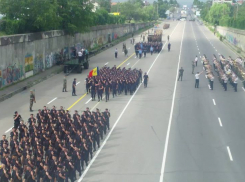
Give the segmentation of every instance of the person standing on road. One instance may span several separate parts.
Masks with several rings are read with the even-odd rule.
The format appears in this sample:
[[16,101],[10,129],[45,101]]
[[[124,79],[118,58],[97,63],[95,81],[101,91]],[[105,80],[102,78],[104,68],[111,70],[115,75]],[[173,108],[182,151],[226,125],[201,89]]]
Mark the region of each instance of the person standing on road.
[[199,79],[200,73],[201,75],[203,71],[199,73],[198,71],[195,75],[195,88],[199,88]]
[[67,92],[67,81],[66,76],[64,76],[63,83],[63,91],[61,92]]
[[196,55],[195,59],[195,63],[197,68],[198,57]]
[[194,74],[195,65],[195,61],[193,59],[192,64],[192,74]]
[[178,82],[179,80],[180,78],[182,82],[182,80],[184,69],[182,67],[179,69],[179,73]]
[[116,59],[118,55],[118,51],[116,47],[115,52],[115,57]]
[[99,103],[101,99],[102,101],[104,87],[103,86],[100,82],[98,88],[98,99]]
[[148,81],[149,77],[145,71],[144,78],[144,88],[148,87],[147,86]]
[[35,96],[33,92],[33,90],[31,90],[30,93],[30,110],[32,113],[33,109],[32,111],[33,103],[34,101],[36,104]]
[[213,90],[214,76],[211,74],[209,74],[208,77],[210,84],[210,89]]
[[146,53],[147,53],[146,47],[144,47],[143,51],[144,55],[144,59],[146,57]]
[[76,79],[75,77],[72,85],[72,96],[76,96]]
[[94,82],[93,81],[90,87],[92,100],[93,102],[95,99],[96,91],[96,87]]
[[171,48],[171,44],[169,42],[168,44],[168,52],[169,52]]
[[167,37],[169,42],[169,35]]
[[139,52],[139,59],[141,59],[142,55],[142,49],[140,48],[138,52]]
[[20,125],[21,115],[18,115],[20,114],[16,111],[15,110],[14,117],[14,128],[17,129],[18,129],[19,125]]

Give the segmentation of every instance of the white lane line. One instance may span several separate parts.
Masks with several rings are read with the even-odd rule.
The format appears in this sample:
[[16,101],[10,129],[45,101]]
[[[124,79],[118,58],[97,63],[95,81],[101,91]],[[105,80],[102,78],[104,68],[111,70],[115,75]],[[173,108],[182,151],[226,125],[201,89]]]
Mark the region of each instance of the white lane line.
[[216,105],[216,103],[214,99],[213,100],[213,104]]
[[221,127],[223,126],[220,118],[218,116],[218,120]]
[[227,150],[229,155],[230,160],[233,161],[233,159],[229,146],[227,146]]
[[130,63],[127,64],[127,65],[128,66]]
[[[108,134],[105,139],[101,146],[95,154],[94,156],[82,174],[83,175],[79,178],[78,182],[81,182],[85,176],[95,160],[98,156],[101,151],[109,138],[116,126],[120,120],[127,108],[131,102],[138,90],[142,84],[141,82],[140,84],[133,95],[131,97],[121,113],[116,121]],[[155,63],[162,51],[166,44],[166,41],[165,43],[162,48],[162,49],[155,59],[148,71],[147,74],[148,74],[152,67]],[[178,23],[172,32],[170,36],[171,38],[171,36],[176,29],[176,28],[179,24],[179,21]]]
[[215,48],[216,52],[218,52],[217,49],[216,50]]
[[160,176],[160,180],[158,181],[163,182],[165,169],[166,160],[168,147],[169,140],[170,134],[171,125],[172,121],[173,114],[174,104],[176,93],[177,84],[177,80],[179,68],[181,57],[182,49],[184,34],[186,23],[184,25],[182,37],[181,41],[179,57],[177,69],[176,74],[174,90],[173,95],[171,108],[169,120],[167,131],[165,142],[163,157],[161,171]]
[[11,128],[15,127],[13,126],[4,133],[7,133],[13,129]]
[[53,102],[53,101],[57,99],[57,97],[55,97],[55,98],[51,100],[51,101],[46,104],[49,104]]
[[130,49],[130,48],[131,47],[127,48]]
[[207,75],[204,76],[207,78]]
[[108,63],[105,63],[106,66],[109,62],[106,62]]
[[80,81],[76,83],[76,85],[80,84]]
[[137,64],[139,60],[135,62],[134,65],[131,66],[132,69],[136,64]]
[[244,87],[242,87],[243,91],[245,91]]
[[201,55],[200,51],[199,54]]
[[92,99],[91,97],[85,104],[88,104]]

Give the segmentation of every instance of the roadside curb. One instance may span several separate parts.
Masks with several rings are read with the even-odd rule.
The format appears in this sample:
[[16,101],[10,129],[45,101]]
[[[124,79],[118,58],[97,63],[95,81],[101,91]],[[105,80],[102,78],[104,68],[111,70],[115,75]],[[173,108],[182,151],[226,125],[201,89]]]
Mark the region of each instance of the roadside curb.
[[[8,99],[17,94],[23,91],[28,89],[37,84],[48,79],[49,78],[62,72],[63,70],[63,66],[59,66],[61,67],[59,68],[50,74],[36,80],[32,82],[30,81],[24,86],[23,86],[15,91],[11,92],[11,93],[0,96],[0,102],[2,102],[7,99]],[[126,35],[113,42],[106,44],[102,46],[96,50],[92,51],[93,52],[89,58],[94,56],[122,42],[130,38],[131,34],[126,34]],[[152,27],[151,25],[149,26],[148,26],[138,30],[139,31],[137,31],[133,33],[138,34],[145,31],[146,30]]]

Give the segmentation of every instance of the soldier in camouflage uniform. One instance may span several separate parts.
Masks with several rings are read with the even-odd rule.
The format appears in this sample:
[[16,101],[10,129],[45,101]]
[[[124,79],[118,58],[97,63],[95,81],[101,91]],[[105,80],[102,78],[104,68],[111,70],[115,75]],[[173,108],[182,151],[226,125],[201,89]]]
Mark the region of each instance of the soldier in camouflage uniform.
[[35,96],[33,90],[31,90],[30,93],[30,110],[32,113],[33,109],[32,111],[33,103],[34,101],[36,104]]
[[63,92],[67,92],[67,82],[66,75],[63,80]]

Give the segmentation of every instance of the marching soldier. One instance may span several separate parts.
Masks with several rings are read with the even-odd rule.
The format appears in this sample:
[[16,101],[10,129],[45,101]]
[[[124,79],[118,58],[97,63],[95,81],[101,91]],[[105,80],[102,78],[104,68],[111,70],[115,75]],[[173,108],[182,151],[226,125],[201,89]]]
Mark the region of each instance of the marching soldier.
[[67,92],[67,80],[66,76],[64,76],[63,83],[63,92]]
[[106,102],[109,101],[110,87],[107,81],[105,86],[104,90],[105,88],[106,101]]
[[76,96],[76,79],[75,77],[72,85],[72,96]]
[[32,113],[33,109],[32,111],[33,103],[33,102],[36,103],[35,96],[34,92],[33,91],[32,89],[30,92],[30,110]]
[[149,78],[147,74],[148,73],[145,73],[144,78],[144,87],[146,88],[147,87],[148,79]]

